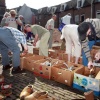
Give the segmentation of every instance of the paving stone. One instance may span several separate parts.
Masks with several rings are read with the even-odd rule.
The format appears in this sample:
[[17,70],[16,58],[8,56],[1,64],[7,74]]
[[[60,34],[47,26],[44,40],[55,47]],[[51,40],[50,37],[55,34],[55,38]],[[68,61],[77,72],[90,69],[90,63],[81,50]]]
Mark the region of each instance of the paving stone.
[[80,99],[84,99],[84,97],[83,93],[75,89],[73,89],[73,88],[63,84],[50,80],[46,79],[36,76],[34,76],[34,74],[28,71],[27,70],[25,75],[21,74],[14,75],[13,77],[10,77],[9,72],[9,70],[6,71],[4,71],[5,83],[8,84],[12,84],[12,92],[13,92],[11,96],[6,98],[6,100],[18,100],[19,98],[19,96],[23,88],[30,84],[32,84],[34,88],[35,92],[36,90],[39,91],[47,91],[49,96],[50,96],[56,99],[57,100],[65,100]]

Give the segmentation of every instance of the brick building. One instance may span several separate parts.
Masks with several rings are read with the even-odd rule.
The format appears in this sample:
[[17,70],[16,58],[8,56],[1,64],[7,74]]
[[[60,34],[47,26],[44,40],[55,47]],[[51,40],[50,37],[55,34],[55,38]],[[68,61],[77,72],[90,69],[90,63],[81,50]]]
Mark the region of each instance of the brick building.
[[5,5],[5,0],[0,0],[0,23],[1,21],[1,20],[6,10],[6,5],[5,7],[6,3]]
[[57,5],[50,7],[46,7],[39,9],[38,8],[38,12],[36,16],[36,23],[41,25],[44,26],[45,26],[46,23],[48,19],[50,19],[52,14],[56,14],[57,15],[57,19],[55,25],[55,27],[59,27],[59,25],[61,17],[62,17],[67,14],[70,13],[72,17],[74,22],[77,24],[78,24],[83,21],[85,20],[83,19],[90,18],[100,18],[100,0],[70,0],[69,2],[65,2],[65,3]]

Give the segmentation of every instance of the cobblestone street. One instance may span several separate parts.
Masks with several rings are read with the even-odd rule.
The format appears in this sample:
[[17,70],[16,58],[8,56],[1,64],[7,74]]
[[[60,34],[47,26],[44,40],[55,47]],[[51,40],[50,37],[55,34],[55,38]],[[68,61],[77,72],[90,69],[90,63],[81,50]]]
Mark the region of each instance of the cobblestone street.
[[19,74],[12,76],[9,75],[9,70],[4,72],[5,79],[5,83],[8,84],[12,84],[12,94],[11,96],[6,98],[6,100],[20,100],[19,97],[20,93],[24,87],[28,85],[29,84],[33,84],[35,90],[44,91],[48,91],[49,96],[51,96],[55,98],[57,100],[84,100],[84,98],[83,93],[77,90],[72,88],[60,83],[55,82],[55,81],[44,79],[40,77],[34,76],[34,74],[30,72],[26,71],[24,72],[26,73],[20,74]]
[[[4,78],[5,76],[5,82],[3,83],[8,84],[12,84],[12,95],[6,98],[5,100],[20,100],[19,97],[19,96],[21,92],[24,87],[30,84],[32,84],[34,88],[34,90],[44,91],[48,91],[48,95],[54,98],[56,99],[54,100],[85,100],[84,93],[80,91],[66,85],[56,82],[52,80],[45,79],[41,77],[35,76],[34,73],[27,71],[25,71],[25,72],[21,74],[17,74],[13,76],[10,76],[9,72],[11,71],[7,70],[3,72]],[[32,53],[33,51],[33,46],[30,44],[28,44],[29,48],[29,52]],[[94,99],[96,100],[100,100],[100,99]]]

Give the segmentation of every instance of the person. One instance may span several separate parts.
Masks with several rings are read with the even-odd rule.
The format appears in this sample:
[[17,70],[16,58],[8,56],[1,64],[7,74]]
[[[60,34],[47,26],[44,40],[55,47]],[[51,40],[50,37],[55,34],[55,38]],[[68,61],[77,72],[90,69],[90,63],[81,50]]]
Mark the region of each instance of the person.
[[[72,56],[70,55],[75,56],[76,59],[75,60],[76,65],[78,62],[78,60],[81,55],[81,45],[79,39],[78,32],[77,27],[78,29],[78,25],[72,24],[68,24],[70,25],[65,25],[62,30],[62,32],[61,39],[65,39],[66,45],[66,52],[68,55],[68,62],[70,62],[71,57]],[[74,46],[74,51],[72,54],[72,49]]]
[[37,41],[40,39],[39,50],[39,55],[48,56],[48,43],[50,36],[50,32],[48,30],[41,26],[36,24],[32,25],[32,26],[27,24],[27,26],[26,24],[24,28],[26,32],[32,32],[35,36],[33,44],[33,46],[36,46]]
[[54,23],[57,18],[58,17],[54,14],[53,14],[51,19],[48,20],[45,26],[45,28],[49,30],[50,34],[49,45],[49,49],[53,48],[52,47],[52,42],[53,38],[52,40],[53,36],[54,27]]
[[[20,20],[20,24],[17,25],[17,29],[22,32],[23,32],[24,22],[24,17],[21,15],[19,15],[18,18],[15,19]],[[24,50],[24,48],[22,44],[20,44],[22,49],[22,53]]]
[[17,29],[18,24],[19,25],[22,25],[22,23],[20,19],[17,18],[19,17],[16,17],[17,14],[15,10],[10,10],[10,14],[12,15],[7,17],[5,22],[6,24],[6,26],[12,27]]
[[31,41],[32,43],[32,37],[34,37],[33,33],[32,32],[28,32],[26,38],[29,43]]
[[73,24],[73,22],[72,17],[70,13],[68,13],[68,14],[61,18],[62,23],[66,24],[64,25]]
[[71,24],[75,24],[74,23],[72,19],[72,17],[70,13],[68,13],[68,14],[62,17],[61,20],[58,30],[61,32],[61,31],[65,25]]
[[19,15],[18,19],[20,20],[22,24],[18,24],[18,28],[17,26],[18,30],[23,31],[24,23],[24,19],[23,15]]
[[22,72],[20,68],[20,50],[18,46],[18,43],[22,43],[24,47],[24,53],[27,53],[28,49],[26,41],[26,39],[23,33],[16,29],[11,27],[0,27],[0,52],[2,57],[2,61],[3,69],[4,70],[11,68],[11,66],[9,64],[8,51],[11,50],[12,54],[12,64],[13,68],[12,70],[12,74],[16,74]]
[[1,27],[6,26],[6,23],[5,22],[7,17],[11,15],[10,14],[9,12],[5,12],[5,14],[4,14],[2,19],[1,22]]
[[100,20],[99,19],[95,19],[97,20],[94,20],[94,22],[96,26],[95,28],[93,25],[93,23],[89,22],[83,22],[78,26],[78,30],[80,41],[82,45],[82,54],[83,64],[84,66],[88,66],[89,70],[91,67],[92,65],[93,67],[93,58],[92,60],[90,52],[92,48],[92,47],[96,42],[100,42]]
[[[61,20],[58,30],[62,33],[62,30],[65,25],[74,24],[72,18],[71,14],[69,12],[68,14],[62,17]],[[62,39],[61,47],[60,48],[61,50],[65,50],[66,46],[65,48],[65,39]]]

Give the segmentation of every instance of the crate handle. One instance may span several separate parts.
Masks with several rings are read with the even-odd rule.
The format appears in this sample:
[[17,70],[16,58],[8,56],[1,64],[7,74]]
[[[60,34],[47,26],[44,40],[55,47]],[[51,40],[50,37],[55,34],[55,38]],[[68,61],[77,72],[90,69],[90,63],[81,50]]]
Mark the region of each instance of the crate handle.
[[40,74],[43,74],[43,72],[40,72]]
[[68,83],[68,80],[65,80],[65,83]]
[[34,68],[31,69],[34,70]]
[[59,72],[57,73],[60,75],[63,73]]
[[45,69],[48,70],[48,68]]

